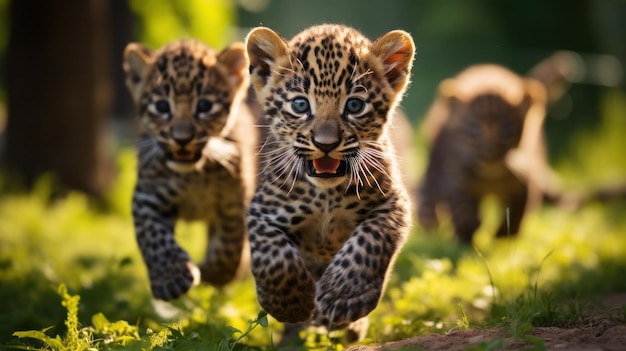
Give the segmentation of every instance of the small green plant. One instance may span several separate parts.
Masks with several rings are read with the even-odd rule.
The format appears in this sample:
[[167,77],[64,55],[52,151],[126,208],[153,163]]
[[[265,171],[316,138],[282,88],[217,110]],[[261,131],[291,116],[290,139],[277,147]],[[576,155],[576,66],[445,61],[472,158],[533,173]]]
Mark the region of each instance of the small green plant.
[[239,342],[249,335],[251,331],[259,325],[264,328],[267,328],[269,323],[267,314],[264,310],[260,310],[258,316],[254,320],[250,320],[248,327],[245,331],[242,332],[236,328],[232,328],[232,335],[237,334],[241,334],[235,339],[225,340],[220,343],[218,350],[221,351],[225,351],[242,350],[244,345]]
[[[45,333],[53,327],[51,327],[41,330],[19,331],[12,334],[20,338],[29,338],[38,340],[51,349],[57,351],[69,351],[96,350],[99,346],[108,345],[125,345],[132,341],[136,341],[140,339],[136,327],[130,326],[127,322],[123,321],[113,323],[109,322],[103,314],[94,315],[92,321],[94,326],[80,328],[78,318],[78,305],[81,297],[77,295],[70,295],[65,284],[60,284],[58,288],[58,293],[62,299],[62,305],[67,309],[67,316],[65,321],[65,325],[67,329],[64,337],[57,335],[53,338]],[[99,334],[99,338],[94,337]]]
[[459,307],[462,318],[457,321],[457,325],[459,330],[464,331],[469,330],[470,327],[469,320],[462,305],[459,302]]
[[489,284],[491,291],[494,305],[497,304],[497,291],[492,274],[486,259],[485,258],[478,248],[474,247],[474,249],[481,262],[483,263],[487,273],[489,280]]
[[[541,268],[546,260],[551,255],[553,251],[551,251],[543,257],[536,270],[536,276],[533,286],[527,289],[513,301],[503,301],[507,316],[503,318],[504,323],[509,325],[511,337],[522,340],[532,345],[528,350],[540,351],[545,349],[544,340],[531,335],[535,328],[535,324],[541,320],[549,320],[554,322],[556,314],[553,296],[549,293],[543,293],[539,294],[538,284]],[[474,345],[471,351],[505,349],[504,339],[499,338],[490,342]],[[494,294],[494,302],[493,300],[494,311],[499,311],[498,304],[495,295],[497,290],[495,286],[492,274],[486,259],[478,249],[475,249],[477,254],[483,263],[488,274],[491,288]],[[507,207],[506,213],[507,227],[509,224],[509,210]],[[513,254],[509,246],[509,255],[512,256]]]
[[[67,329],[64,336],[57,335],[53,337],[46,334],[52,327],[41,330],[17,331],[12,334],[19,338],[28,338],[38,340],[48,349],[56,351],[93,351],[105,349],[127,349],[149,351],[159,349],[186,350],[196,350],[215,349],[221,351],[239,351],[246,350],[247,346],[243,341],[257,326],[268,327],[268,322],[267,312],[261,310],[256,318],[250,321],[247,329],[243,332],[233,327],[227,327],[230,331],[230,337],[218,340],[209,340],[204,338],[197,332],[184,333],[177,324],[170,324],[156,332],[148,328],[142,338],[139,333],[138,328],[129,324],[125,321],[110,322],[102,313],[95,314],[92,318],[92,326],[80,327],[78,317],[78,306],[81,296],[69,294],[66,285],[62,283],[58,288],[58,292],[62,299],[62,304],[67,310],[65,325]],[[13,349],[45,350],[28,346],[14,345]]]

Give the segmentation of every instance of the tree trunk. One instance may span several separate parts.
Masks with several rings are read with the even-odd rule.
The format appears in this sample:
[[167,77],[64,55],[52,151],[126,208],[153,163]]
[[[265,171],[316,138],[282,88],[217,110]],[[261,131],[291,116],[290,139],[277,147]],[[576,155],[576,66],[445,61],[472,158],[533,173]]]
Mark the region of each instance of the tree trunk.
[[52,172],[61,185],[100,196],[113,179],[112,151],[105,133],[111,107],[110,50],[110,24],[108,0],[68,0],[60,1],[38,0],[14,0],[11,4],[11,22],[7,61],[8,122],[7,127],[5,155],[6,164],[30,185],[43,173]]

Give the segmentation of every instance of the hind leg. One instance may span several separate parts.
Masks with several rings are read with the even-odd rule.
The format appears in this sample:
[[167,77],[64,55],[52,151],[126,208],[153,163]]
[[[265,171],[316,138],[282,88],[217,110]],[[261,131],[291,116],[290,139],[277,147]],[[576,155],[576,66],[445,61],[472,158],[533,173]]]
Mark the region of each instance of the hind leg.
[[224,186],[233,192],[228,195],[221,194],[221,203],[216,217],[209,221],[209,241],[204,261],[200,266],[202,280],[217,287],[221,287],[234,279],[238,272],[246,239],[246,231],[244,201],[242,192],[238,192],[236,186]]
[[436,207],[436,198],[434,195],[434,189],[432,189],[428,183],[424,183],[421,188],[419,192],[418,203],[418,210],[417,212],[419,224],[426,230],[436,230],[439,225],[439,221],[437,216]]
[[520,226],[525,212],[527,201],[527,191],[523,191],[512,195],[505,201],[503,201],[504,205],[508,211],[508,220],[506,214],[499,228],[496,233],[496,237],[501,238],[503,237],[514,236],[519,232]]
[[439,227],[439,222],[437,216],[435,203],[431,201],[425,199],[425,200],[420,199],[418,206],[418,216],[419,224],[426,230],[435,230]]
[[469,194],[458,193],[456,197],[449,202],[449,206],[455,230],[455,235],[461,243],[467,244],[471,244],[475,232],[479,227],[481,223],[479,216],[479,198]]

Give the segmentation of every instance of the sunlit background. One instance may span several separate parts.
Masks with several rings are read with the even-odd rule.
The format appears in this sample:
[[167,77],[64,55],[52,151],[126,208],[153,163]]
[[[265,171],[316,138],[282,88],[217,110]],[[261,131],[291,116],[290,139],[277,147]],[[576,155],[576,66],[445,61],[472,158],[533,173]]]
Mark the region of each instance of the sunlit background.
[[[416,179],[421,178],[427,150],[419,130],[441,80],[454,75],[471,64],[489,62],[501,64],[522,75],[556,51],[569,51],[577,67],[568,77],[568,90],[550,106],[545,125],[550,161],[565,188],[580,191],[626,182],[626,0],[537,0],[515,1],[479,0],[307,0],[63,0],[0,0],[0,345],[13,342],[12,331],[62,325],[65,316],[54,289],[61,282],[83,297],[81,321],[86,324],[97,311],[156,329],[175,314],[186,327],[222,323],[243,326],[257,314],[251,280],[220,296],[206,287],[174,307],[155,305],[151,302],[144,270],[135,246],[130,215],[130,193],[134,179],[134,142],[137,130],[130,98],[125,88],[121,62],[125,44],[137,40],[153,50],[176,38],[195,37],[219,49],[234,41],[242,41],[252,26],[269,26],[287,39],[314,23],[342,23],[357,28],[373,40],[389,30],[404,29],[412,34],[417,48],[411,85],[402,104],[411,122],[415,137],[412,163]],[[615,260],[626,251],[626,228],[623,203],[615,207],[594,207],[577,214],[553,209],[531,215],[516,252],[479,234],[479,247],[489,258],[482,262],[470,251],[449,244],[449,226],[441,239],[420,239],[409,244],[410,253],[401,257],[387,297],[375,314],[394,330],[374,325],[375,341],[388,340],[426,331],[452,329],[461,303],[467,303],[471,319],[484,320],[490,301],[490,278],[483,267],[490,264],[495,276],[508,277],[497,285],[514,295],[530,284],[546,256],[545,281],[588,279],[591,273],[610,266],[609,272],[624,272],[625,263]],[[193,225],[179,227],[180,239],[190,247],[201,247],[192,237],[203,230]],[[607,285],[603,290],[626,290],[625,284]],[[569,267],[577,267],[577,276],[562,273]],[[235,306],[227,300],[234,295],[239,299]],[[449,296],[437,289],[446,285]],[[218,310],[221,318],[209,315]]]
[[[569,50],[577,56],[578,69],[569,77],[570,89],[550,110],[546,124],[551,160],[560,162],[571,153],[576,135],[597,127],[601,122],[602,105],[607,95],[624,92],[626,45],[626,3],[619,0],[588,1],[576,0],[507,2],[495,1],[415,1],[407,0],[379,1],[373,0],[349,1],[231,0],[79,1],[49,2],[0,0],[0,86],[0,149],[4,166],[20,174],[25,184],[29,184],[44,172],[53,171],[70,187],[101,195],[116,179],[110,161],[118,147],[128,145],[134,135],[131,103],[123,84],[121,61],[123,48],[128,42],[139,41],[154,49],[172,40],[183,37],[196,37],[219,49],[233,41],[243,41],[249,28],[260,25],[269,26],[288,38],[310,25],[326,22],[342,23],[355,27],[372,39],[389,30],[400,28],[409,31],[414,38],[417,48],[412,84],[403,105],[415,127],[419,126],[441,80],[454,75],[470,64],[488,62],[503,64],[521,74],[528,72],[534,65],[558,50]],[[39,162],[30,162],[36,156]]]

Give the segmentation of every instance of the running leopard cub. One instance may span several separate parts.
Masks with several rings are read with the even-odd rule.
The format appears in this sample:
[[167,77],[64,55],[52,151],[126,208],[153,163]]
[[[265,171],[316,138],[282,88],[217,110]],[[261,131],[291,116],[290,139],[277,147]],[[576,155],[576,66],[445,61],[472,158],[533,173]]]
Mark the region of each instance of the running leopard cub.
[[[134,192],[132,207],[137,241],[148,270],[153,296],[160,299],[169,300],[180,296],[201,279],[218,287],[233,279],[240,265],[242,250],[246,244],[245,209],[253,192],[255,168],[255,132],[251,115],[240,100],[248,85],[247,61],[243,44],[238,43],[218,52],[195,40],[180,40],[170,44],[153,53],[136,43],[128,44],[124,54],[124,65],[127,81],[142,127],[142,134],[139,144],[138,177]],[[207,221],[210,235],[204,261],[199,269],[192,263],[189,256],[174,240],[174,227],[178,219]]]
[[251,82],[256,91],[269,130],[267,140],[261,153],[264,170],[260,173],[259,185],[248,209],[248,229],[250,241],[252,269],[260,305],[279,321],[293,323],[312,320],[314,324],[335,328],[343,328],[367,315],[376,307],[383,290],[388,272],[408,233],[410,221],[410,204],[399,174],[389,138],[389,120],[409,81],[415,46],[409,34],[398,30],[387,33],[373,43],[354,29],[339,25],[321,25],[309,28],[287,41],[270,29],[259,26],[248,34],[246,46],[250,62]]
[[509,209],[510,221],[503,220],[497,232],[498,237],[517,234],[527,206],[537,204],[545,194],[550,193],[548,181],[550,171],[546,161],[542,130],[546,104],[546,89],[536,80],[522,77],[501,66],[486,64],[471,66],[454,78],[448,79],[441,83],[438,98],[431,109],[425,123],[433,141],[427,170],[420,190],[418,215],[421,226],[432,230],[438,225],[437,208],[441,204],[449,210],[457,239],[465,243],[471,243],[475,232],[480,225],[479,210],[480,201],[488,194],[496,195],[504,207]]

